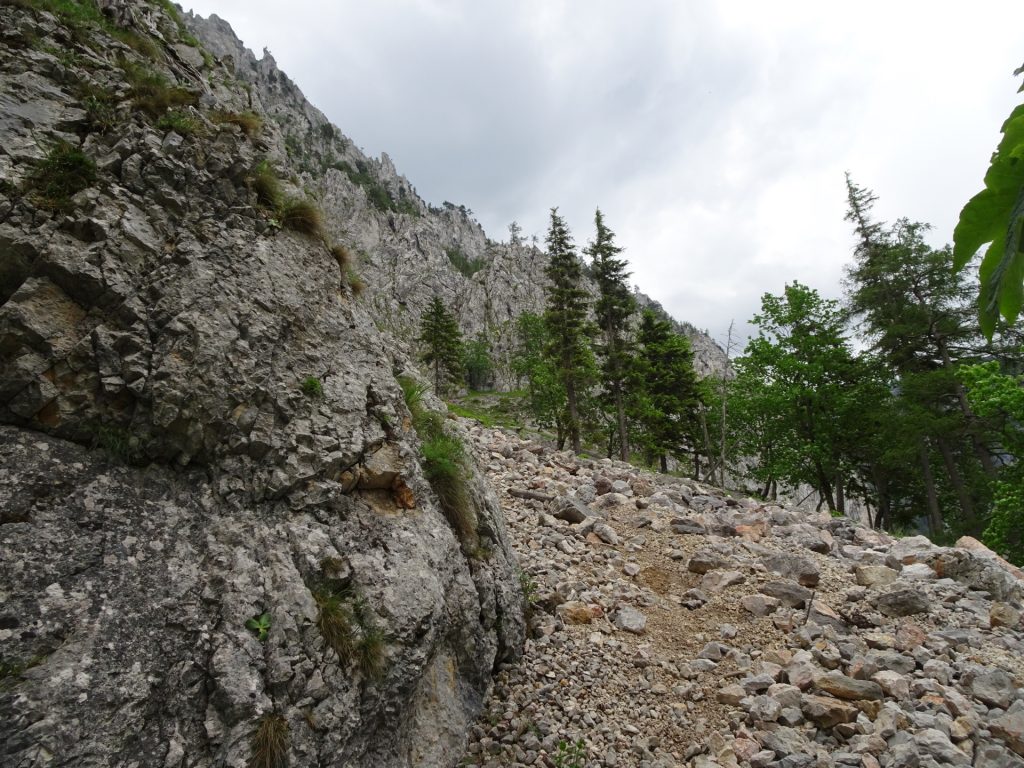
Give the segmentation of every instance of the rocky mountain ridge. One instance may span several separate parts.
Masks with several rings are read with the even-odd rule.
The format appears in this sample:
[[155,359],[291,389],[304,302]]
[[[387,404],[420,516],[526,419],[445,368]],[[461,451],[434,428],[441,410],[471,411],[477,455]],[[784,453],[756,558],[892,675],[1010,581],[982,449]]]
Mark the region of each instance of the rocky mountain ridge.
[[[366,280],[366,301],[380,326],[406,348],[418,332],[420,317],[432,298],[437,295],[456,312],[467,339],[484,332],[493,345],[501,386],[511,384],[510,357],[515,344],[514,321],[521,312],[543,312],[545,254],[535,246],[522,242],[499,243],[488,237],[466,208],[447,202],[437,208],[423,201],[385,153],[380,159],[366,156],[317,109],[310,104],[266,50],[259,59],[235,36],[228,23],[214,15],[207,19],[188,14],[185,23],[210,53],[232,68],[233,75],[249,87],[250,108],[268,116],[282,136],[285,157],[270,151],[267,156],[277,163],[289,158],[298,170],[298,185],[310,190],[322,208],[330,235],[359,254],[358,269]],[[690,338],[695,352],[695,365],[701,375],[718,374],[724,369],[724,353],[710,337],[686,322],[676,326]],[[637,294],[640,306],[662,307],[643,294]]]

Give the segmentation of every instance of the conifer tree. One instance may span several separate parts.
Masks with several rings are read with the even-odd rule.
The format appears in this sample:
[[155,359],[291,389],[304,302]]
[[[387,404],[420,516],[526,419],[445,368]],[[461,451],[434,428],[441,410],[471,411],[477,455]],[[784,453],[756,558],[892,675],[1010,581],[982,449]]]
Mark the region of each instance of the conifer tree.
[[587,322],[587,295],[581,286],[582,274],[581,264],[577,257],[568,228],[556,209],[552,207],[547,241],[549,261],[544,271],[549,282],[546,288],[547,302],[544,319],[549,335],[548,354],[552,361],[566,395],[566,430],[574,453],[580,453],[580,401],[586,376],[586,365],[589,355],[586,330]]
[[421,320],[420,334],[416,340],[425,348],[420,359],[432,367],[435,390],[439,395],[446,391],[450,383],[461,380],[463,364],[463,350],[462,337],[456,319],[439,297],[435,296],[432,300]]
[[600,359],[602,383],[615,420],[615,435],[620,459],[626,461],[629,457],[629,447],[626,414],[626,389],[632,355],[632,345],[626,333],[626,323],[637,307],[627,284],[627,262],[618,256],[623,250],[614,243],[614,233],[605,225],[602,212],[598,208],[595,213],[596,237],[584,252],[592,258],[593,276],[598,285],[599,295],[595,308],[601,341],[597,346],[597,353]]
[[659,319],[651,310],[644,310],[637,338],[638,346],[635,364],[632,371],[632,411],[640,430],[640,440],[649,461],[659,460],[662,471],[667,471],[667,456],[672,455],[678,457],[684,453],[687,445],[695,446],[700,402],[699,383],[693,367],[693,355],[688,339],[674,332],[667,320]]

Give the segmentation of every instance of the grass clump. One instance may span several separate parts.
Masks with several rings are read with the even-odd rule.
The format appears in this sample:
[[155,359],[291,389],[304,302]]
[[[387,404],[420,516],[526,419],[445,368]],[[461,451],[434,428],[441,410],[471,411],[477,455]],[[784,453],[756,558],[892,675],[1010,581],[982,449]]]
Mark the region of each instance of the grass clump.
[[249,763],[250,768],[285,768],[288,762],[289,728],[287,721],[279,714],[267,713],[260,720],[253,734],[251,742],[251,757]]
[[303,393],[310,397],[318,398],[323,396],[323,385],[319,378],[312,376],[305,378],[301,383],[300,387]]
[[54,210],[65,210],[70,207],[70,198],[79,192],[93,185],[96,180],[96,167],[94,162],[80,149],[63,140],[54,145],[28,181],[28,186],[34,192],[33,201],[39,207]]
[[198,101],[197,95],[188,89],[170,85],[164,76],[138,64],[122,61],[121,66],[131,87],[131,94],[134,106],[154,119],[158,119],[170,109],[196,105]]
[[361,673],[368,679],[377,680],[381,678],[385,670],[385,658],[384,651],[386,644],[386,637],[383,631],[375,626],[365,626],[356,645],[356,663]]
[[252,169],[249,180],[260,204],[275,211],[280,206],[283,198],[280,182],[272,165],[266,160],[262,160]]
[[162,115],[157,122],[157,127],[163,130],[173,131],[183,136],[191,136],[200,131],[200,123],[187,112],[180,110],[170,110]]
[[353,268],[349,267],[346,271],[346,281],[354,296],[360,296],[364,291],[366,287],[366,283],[363,279]]
[[422,441],[421,450],[424,473],[437,497],[443,513],[459,539],[465,553],[472,555],[481,552],[468,481],[471,473],[463,445],[459,439],[447,431],[441,415],[427,410],[424,406],[426,387],[407,377],[398,377],[406,404],[411,414],[413,426]]
[[352,262],[352,255],[350,250],[344,244],[334,244],[330,249],[332,255],[336,261],[342,274],[345,275],[350,267]]
[[231,124],[239,126],[247,137],[252,138],[258,135],[263,125],[263,121],[261,117],[255,113],[248,111],[239,113],[222,111],[216,111],[209,117],[214,124]]
[[345,664],[352,660],[355,652],[357,640],[354,617],[350,607],[344,601],[344,596],[327,586],[321,586],[312,592],[318,609],[317,626],[326,644],[335,651],[341,663]]
[[103,133],[115,127],[118,123],[116,112],[118,101],[113,93],[103,88],[93,85],[83,84],[78,89],[77,94],[85,111],[86,117],[86,124],[88,131]]
[[283,202],[277,212],[277,217],[282,227],[303,234],[316,237],[323,237],[322,215],[318,207],[309,200],[302,198],[292,198]]

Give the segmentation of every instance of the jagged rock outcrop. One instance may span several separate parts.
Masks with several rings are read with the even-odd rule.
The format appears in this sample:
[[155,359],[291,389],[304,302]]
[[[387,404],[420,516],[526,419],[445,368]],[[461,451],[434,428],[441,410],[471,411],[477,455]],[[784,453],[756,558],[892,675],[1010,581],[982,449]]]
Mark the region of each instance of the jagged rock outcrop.
[[[262,159],[272,159],[285,195],[301,196],[303,154],[288,153],[288,136],[229,67],[203,52],[161,3],[106,0],[104,17],[84,2],[82,17],[58,17],[45,0],[0,4],[0,549],[0,764],[24,766],[244,766],[252,760],[261,726],[284,732],[290,765],[450,765],[483,701],[494,665],[515,658],[523,641],[522,602],[515,563],[495,496],[476,472],[469,491],[481,538],[477,552],[461,546],[421,468],[417,438],[395,376],[407,363],[357,300],[323,239],[283,228],[258,201],[252,174]],[[290,94],[294,88],[280,75],[277,88]],[[327,234],[346,226],[338,213]]]

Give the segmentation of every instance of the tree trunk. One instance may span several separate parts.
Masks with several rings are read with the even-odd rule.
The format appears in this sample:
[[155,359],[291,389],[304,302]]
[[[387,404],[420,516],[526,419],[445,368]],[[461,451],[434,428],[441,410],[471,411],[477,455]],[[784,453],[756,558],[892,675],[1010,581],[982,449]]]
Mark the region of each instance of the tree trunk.
[[617,417],[618,427],[619,451],[620,459],[625,462],[629,460],[629,446],[627,425],[626,418],[625,403],[621,385],[617,385],[616,398]]
[[836,505],[832,485],[827,474],[824,470],[819,461],[815,460],[814,463],[815,469],[818,479],[819,487],[818,489],[823,499],[827,504],[830,512],[835,511]]
[[881,529],[884,523],[888,522],[890,512],[889,508],[888,483],[884,475],[880,470],[876,464],[872,468],[873,480],[878,494],[877,505],[878,509],[875,517],[874,526],[876,528]]
[[662,473],[668,473],[667,458],[665,454],[661,454],[660,459],[660,468]]
[[571,377],[566,383],[566,388],[568,415],[568,422],[567,427],[572,449],[575,454],[579,454],[581,449],[580,440],[580,433],[577,400],[576,389],[576,383]]
[[942,531],[942,517],[933,475],[930,464],[927,440],[922,438],[919,445],[919,458],[921,462],[922,473],[925,484],[929,511],[929,529],[933,536]]
[[699,452],[695,451],[694,454],[694,479],[698,481],[700,480],[700,456]]
[[963,514],[964,525],[967,532],[972,535],[979,534],[976,516],[974,510],[973,502],[964,482],[948,444],[942,438],[937,438],[936,443],[942,456],[950,481],[954,488]]
[[835,484],[836,507],[836,511],[841,514],[845,514],[845,490],[843,477],[841,473],[837,473]]
[[726,385],[732,345],[732,335],[734,323],[731,319],[727,336],[726,351],[726,362],[722,377],[722,388],[721,392],[722,406],[721,431],[720,438],[720,487],[725,488],[726,454],[726,429],[727,407],[727,385]]

